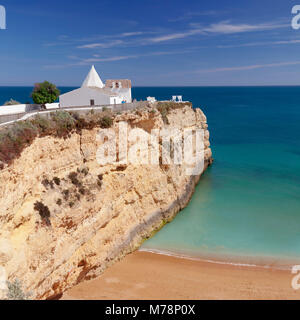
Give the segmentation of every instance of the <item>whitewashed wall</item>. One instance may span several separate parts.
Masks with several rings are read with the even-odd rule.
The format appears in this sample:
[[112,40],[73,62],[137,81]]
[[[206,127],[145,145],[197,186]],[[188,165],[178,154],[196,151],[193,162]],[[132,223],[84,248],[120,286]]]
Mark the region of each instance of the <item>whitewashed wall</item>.
[[110,100],[110,105],[121,104],[123,100],[122,97],[111,97]]
[[[6,115],[10,115],[14,114],[25,113],[27,110],[28,112],[28,104],[20,104],[18,105],[4,106],[0,106],[0,116]],[[51,104],[46,104],[46,109],[52,110],[50,109],[55,109],[59,108],[59,103],[53,103]]]
[[[94,100],[96,106],[97,105],[110,105],[111,103],[111,97],[109,94],[105,94],[100,90],[102,89],[95,89],[86,87],[82,87],[82,88],[77,89],[62,95],[59,97],[60,105],[61,108],[69,107],[84,106],[89,106],[91,100]],[[117,97],[116,98],[118,101]]]
[[1,106],[0,109],[0,115],[7,115],[11,114],[24,113],[26,109],[26,104],[19,104],[21,105],[5,106]]
[[132,92],[131,88],[124,88],[116,89],[118,88],[113,88],[111,91],[114,93],[118,94],[122,99],[126,101],[126,103],[131,103],[132,101]]
[[53,103],[51,104],[46,104],[46,109],[48,110],[55,109],[59,108],[59,103]]

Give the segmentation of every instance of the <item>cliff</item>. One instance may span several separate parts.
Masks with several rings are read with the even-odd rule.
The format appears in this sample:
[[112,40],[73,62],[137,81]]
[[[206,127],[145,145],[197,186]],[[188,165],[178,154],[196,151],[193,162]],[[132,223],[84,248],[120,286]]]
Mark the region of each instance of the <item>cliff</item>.
[[[50,299],[56,297],[67,289],[85,279],[90,279],[97,276],[118,259],[138,248],[143,241],[186,206],[201,175],[189,176],[185,173],[186,165],[132,165],[121,165],[115,164],[99,165],[96,159],[97,150],[103,142],[95,138],[98,132],[104,130],[96,127],[79,131],[73,130],[65,139],[53,136],[36,137],[11,164],[0,171],[0,265],[10,281],[20,278],[25,292],[32,292],[32,299]],[[129,129],[138,128],[148,132],[153,129],[176,128],[182,131],[186,128],[195,129],[199,128],[204,129],[205,168],[212,162],[212,154],[210,148],[206,117],[200,109],[193,109],[189,104],[182,107],[159,112],[151,107],[136,111],[114,114],[112,128],[117,132],[117,124],[122,121],[129,122]]]

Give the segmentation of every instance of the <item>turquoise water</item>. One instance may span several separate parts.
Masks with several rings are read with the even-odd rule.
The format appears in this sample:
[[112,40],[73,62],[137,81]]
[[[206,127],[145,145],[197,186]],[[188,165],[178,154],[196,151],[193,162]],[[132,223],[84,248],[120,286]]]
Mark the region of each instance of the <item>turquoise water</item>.
[[[169,92],[182,94],[196,106],[201,106],[207,116],[211,134],[211,140],[215,162],[202,178],[188,207],[181,212],[172,223],[167,225],[151,239],[144,244],[143,249],[152,249],[195,256],[208,259],[245,263],[268,264],[281,264],[288,261],[300,261],[300,91],[300,87],[260,88],[173,88]],[[156,93],[154,88],[152,94]]]
[[[300,87],[225,87],[143,88],[133,88],[133,96],[138,99],[144,99],[148,96],[154,96],[158,99],[169,99],[173,95],[183,95],[184,99],[192,101],[195,106],[201,107],[207,116],[211,137],[211,141],[215,162],[203,176],[189,205],[169,224],[143,245],[144,249],[158,250],[223,261],[266,263],[282,263],[283,259],[287,261],[300,261]],[[30,95],[31,88],[0,88],[0,104],[11,97],[25,103]],[[61,88],[64,93],[73,88]]]

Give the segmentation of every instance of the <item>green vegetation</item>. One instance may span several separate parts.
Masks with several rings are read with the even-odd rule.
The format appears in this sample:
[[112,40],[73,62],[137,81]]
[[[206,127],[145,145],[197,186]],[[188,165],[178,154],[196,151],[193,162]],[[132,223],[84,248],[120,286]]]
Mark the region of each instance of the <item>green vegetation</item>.
[[165,124],[169,124],[169,120],[168,120],[167,116],[169,112],[169,109],[167,105],[158,105],[158,110],[161,114],[163,121]]
[[186,105],[192,106],[192,103],[178,103],[170,101],[171,102],[158,102],[157,104],[157,108],[160,113],[161,113],[163,120],[165,124],[169,124],[169,120],[168,120],[167,116],[171,110],[178,109],[179,109]]
[[15,100],[11,99],[10,100],[5,102],[4,105],[5,106],[9,106],[21,104],[21,103]]
[[83,168],[80,170],[79,169],[79,173],[81,170],[81,174],[82,173],[86,176],[87,176],[89,172],[89,168],[85,167]]
[[62,190],[64,191],[62,192],[64,196],[64,200],[67,201],[68,200],[70,195],[70,191],[68,189],[64,189],[66,190]]
[[[4,168],[6,164],[11,164],[13,160],[19,157],[24,148],[30,145],[36,137],[52,136],[66,139],[71,133],[76,131],[80,134],[83,129],[87,129],[89,130],[98,127],[105,129],[112,127],[113,123],[114,115],[109,109],[108,111],[92,114],[91,113],[81,116],[75,112],[57,111],[50,114],[50,118],[46,118],[39,115],[34,118],[23,121],[16,122],[9,126],[0,129],[0,171]],[[189,105],[189,103],[159,102],[157,104],[157,109],[161,114],[165,124],[169,124],[168,118],[167,116],[171,110],[181,108],[185,105]],[[154,108],[149,112],[152,113],[156,112]],[[53,188],[53,182],[49,185]]]
[[82,195],[85,195],[86,191],[84,187],[80,187],[79,189],[79,193]]
[[13,125],[0,131],[0,161],[4,163],[10,163],[15,157],[20,155],[25,146],[31,144],[35,137],[37,136],[38,132],[37,128],[30,122],[18,122]]
[[41,104],[52,103],[56,101],[60,94],[60,92],[55,85],[47,81],[42,82],[44,83],[38,83],[36,84],[32,93],[32,98],[35,104]]
[[32,295],[24,293],[22,288],[22,284],[20,280],[17,279],[13,282],[11,282],[7,281],[8,292],[7,295],[7,300],[29,300],[29,297]]
[[[90,189],[102,187],[103,181],[103,175],[97,176],[95,182],[91,184],[91,176],[85,180],[89,173],[89,168],[82,166],[83,167],[78,167],[76,171],[73,171],[67,174],[65,178],[61,178],[53,177],[53,179],[44,179],[42,183],[48,191],[51,181],[55,186],[55,192],[58,196],[55,201],[56,205],[67,207],[74,208],[79,201],[81,201],[85,196],[88,202],[92,195]],[[50,213],[47,209],[40,201],[35,204],[35,209],[38,211],[42,218],[42,219],[46,219],[43,217],[50,217]],[[87,187],[84,186],[85,183]]]
[[32,125],[35,126],[38,130],[41,136],[46,135],[50,132],[52,128],[52,124],[51,123],[48,119],[44,118],[39,115],[38,115],[32,120],[31,121]]
[[70,209],[71,208],[75,205],[74,202],[70,202],[69,205]]
[[51,224],[50,219],[50,212],[49,208],[42,203],[38,201],[34,204],[34,210],[38,212],[43,222],[44,223],[48,226],[52,225]]
[[59,137],[66,137],[76,126],[76,120],[70,113],[62,111],[57,111],[57,112],[51,114],[52,119],[55,124],[56,134]]
[[58,187],[60,185],[61,181],[58,177],[54,177],[53,180],[53,181]]
[[112,118],[108,116],[104,116],[101,120],[100,118],[100,123],[99,121],[100,126],[102,129],[109,128],[111,127],[113,123],[113,119]]
[[48,189],[49,185],[53,190],[54,186],[53,181],[49,181],[48,179],[44,179],[43,181],[42,179],[42,183],[45,188]]
[[9,164],[20,155],[24,148],[30,145],[36,137],[53,136],[66,139],[72,131],[76,131],[79,133],[84,129],[92,129],[95,127],[108,128],[112,126],[113,122],[113,118],[109,116],[111,113],[100,113],[92,115],[86,115],[85,117],[81,117],[76,113],[72,113],[64,111],[57,111],[52,113],[50,118],[45,118],[39,115],[34,118],[23,121],[15,122],[15,123],[0,130],[0,169],[3,169],[4,163]]
[[78,179],[78,174],[75,172],[73,172],[68,175],[70,176],[68,176],[71,181],[73,185],[80,187],[82,186],[79,180]]

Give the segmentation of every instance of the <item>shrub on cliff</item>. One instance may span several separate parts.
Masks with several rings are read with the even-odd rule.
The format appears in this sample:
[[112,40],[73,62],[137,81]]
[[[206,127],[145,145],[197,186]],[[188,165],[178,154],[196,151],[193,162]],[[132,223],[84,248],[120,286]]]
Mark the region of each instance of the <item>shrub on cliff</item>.
[[37,201],[34,205],[34,210],[38,212],[43,222],[47,225],[51,225],[50,218],[50,211],[48,207],[46,206],[41,202]]
[[43,179],[41,183],[42,183],[43,186],[47,189],[49,188],[47,187],[51,187],[52,190],[54,188],[54,184],[53,181],[49,181],[46,177],[46,179]]
[[18,158],[25,147],[31,144],[36,137],[41,136],[53,136],[62,138],[66,138],[74,129],[79,133],[84,129],[92,129],[98,126],[102,128],[111,128],[114,119],[107,115],[104,116],[102,112],[91,117],[87,116],[84,118],[75,113],[72,114],[65,111],[57,111],[51,114],[50,119],[43,117],[39,115],[31,119],[16,122],[9,126],[0,128],[0,170],[2,170],[5,164],[10,164],[14,159]]
[[0,161],[3,161],[4,163],[8,163],[15,158],[20,155],[25,146],[31,144],[34,139],[38,134],[38,130],[29,122],[24,121],[16,123],[12,126],[6,128],[0,132]]
[[24,293],[23,289],[22,288],[22,284],[20,280],[17,279],[13,282],[7,281],[7,286],[8,290],[7,295],[7,300],[29,300],[29,297],[32,295]]
[[41,136],[45,135],[50,134],[54,129],[53,123],[47,119],[42,117],[39,115],[37,115],[33,120],[32,118],[31,123],[37,128]]
[[37,136],[41,136],[52,135],[60,137],[66,137],[76,126],[76,120],[67,112],[59,111],[51,115],[51,119],[48,119],[38,116],[32,119],[24,121],[19,121],[9,126],[5,127],[0,130],[0,162],[11,164],[11,161],[20,156],[21,153],[26,146],[30,145]]
[[55,123],[54,127],[56,131],[57,136],[62,137],[66,136],[70,131],[75,128],[76,124],[76,120],[74,119],[70,113],[63,111],[55,111],[57,112],[51,114],[52,121]]
[[21,104],[21,103],[15,100],[11,99],[10,100],[5,102],[4,105],[4,106],[8,106]]
[[60,94],[60,92],[55,85],[47,81],[42,82],[44,83],[38,83],[36,84],[32,93],[32,98],[35,104],[41,104],[52,103],[56,101]]
[[103,129],[108,128],[110,128],[111,127],[113,123],[113,119],[112,118],[108,116],[103,116],[105,117],[101,118],[99,123],[101,128]]
[[69,177],[69,178],[71,181],[73,185],[81,187],[81,184],[78,178],[78,174],[75,172],[71,172],[68,177]]
[[192,103],[188,102],[181,103],[171,102],[173,101],[169,101],[167,102],[158,102],[157,104],[157,108],[160,113],[161,113],[163,120],[165,124],[169,124],[169,120],[168,120],[167,116],[171,110],[182,108],[184,106],[189,105],[187,106],[192,106]]
[[169,124],[169,121],[167,117],[168,114],[170,109],[169,110],[169,106],[167,104],[163,104],[159,103],[158,104],[157,108],[158,110],[161,114],[163,121],[165,124]]
[[62,190],[64,191],[62,192],[64,196],[64,200],[68,201],[66,200],[68,200],[70,195],[70,191],[68,189],[64,189],[66,190]]
[[57,186],[59,186],[61,182],[60,178],[56,177],[55,178],[54,176],[53,181]]

